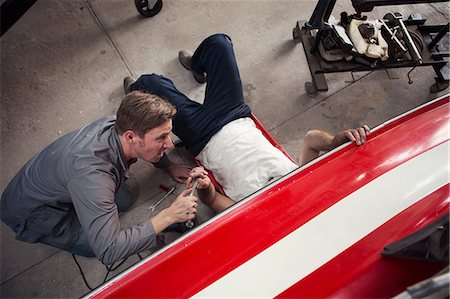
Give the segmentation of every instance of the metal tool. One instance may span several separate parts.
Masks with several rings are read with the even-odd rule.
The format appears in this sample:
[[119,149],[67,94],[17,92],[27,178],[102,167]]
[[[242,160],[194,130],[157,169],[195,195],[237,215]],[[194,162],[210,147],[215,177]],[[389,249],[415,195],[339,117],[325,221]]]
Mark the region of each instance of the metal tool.
[[170,195],[174,192],[177,187],[177,185],[173,185],[161,199],[153,205],[149,207],[149,210],[153,213],[158,205],[163,201]]
[[398,28],[396,27],[393,28],[394,31],[391,30],[383,20],[380,20],[382,27],[390,36],[391,43],[388,45],[390,46],[393,44],[395,46],[396,52],[398,52],[397,56],[401,57],[402,56],[407,52],[407,49],[406,49],[398,38],[397,36],[397,32]]
[[[189,196],[193,196],[194,193],[197,187],[198,183],[198,179],[196,179],[193,184],[192,189],[189,195]],[[195,224],[194,223],[192,220],[188,220],[190,221],[185,222],[185,226],[190,229],[190,228],[194,227]]]
[[193,196],[194,193],[198,185],[198,179],[195,179],[194,183],[193,184],[192,189],[189,195],[189,196]]
[[394,12],[396,13],[389,13],[385,15],[383,19],[384,19],[388,20],[390,24],[399,26],[400,31],[402,32],[404,41],[414,62],[421,64],[423,63],[423,60],[411,36],[408,31],[408,30],[405,24],[402,19],[402,14],[398,12]]

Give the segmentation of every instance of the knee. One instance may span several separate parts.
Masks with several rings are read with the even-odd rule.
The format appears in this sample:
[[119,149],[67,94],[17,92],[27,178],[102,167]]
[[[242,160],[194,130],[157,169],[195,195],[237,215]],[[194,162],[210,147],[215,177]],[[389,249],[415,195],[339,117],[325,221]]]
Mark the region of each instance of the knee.
[[217,38],[222,42],[226,43],[227,44],[231,44],[232,42],[231,38],[227,35],[223,33],[219,33],[215,35],[217,36]]
[[141,85],[145,85],[152,84],[150,85],[156,84],[161,82],[164,78],[162,75],[158,75],[158,74],[153,73],[151,74],[145,74],[140,76],[136,82],[137,83]]
[[232,47],[232,42],[230,37],[227,35],[222,33],[218,33],[213,35],[207,38],[207,41],[211,43],[222,48]]
[[154,74],[149,74],[141,75],[138,79],[131,87],[132,90],[139,90],[152,93],[156,93],[160,90],[161,86],[169,84],[173,84],[171,80],[161,75],[156,74],[152,73]]

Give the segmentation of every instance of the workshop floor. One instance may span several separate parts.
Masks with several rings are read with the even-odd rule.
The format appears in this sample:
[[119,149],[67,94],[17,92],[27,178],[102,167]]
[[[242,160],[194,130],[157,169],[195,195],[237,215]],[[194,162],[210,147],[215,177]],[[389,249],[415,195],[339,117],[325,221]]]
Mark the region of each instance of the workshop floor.
[[[142,18],[138,13],[132,0],[43,0],[36,3],[1,39],[1,192],[25,162],[46,145],[65,133],[106,115],[114,114],[123,96],[122,79],[129,74],[136,76],[146,73],[160,73],[172,79],[177,87],[193,99],[202,100],[204,89],[177,62],[178,50],[184,48],[193,49],[208,35],[219,32],[227,33],[233,40],[247,102],[264,125],[290,154],[295,158],[305,132],[316,127],[334,132],[365,123],[372,127],[444,93],[430,94],[429,88],[434,82],[435,73],[431,67],[417,68],[410,73],[413,84],[408,84],[407,74],[411,69],[397,69],[360,73],[338,73],[326,75],[330,91],[312,97],[305,93],[304,83],[311,80],[302,45],[293,42],[292,30],[297,21],[309,19],[317,1],[272,1],[164,0],[163,10],[153,18]],[[77,267],[70,254],[42,244],[29,244],[16,241],[12,232],[2,222],[1,227],[1,298],[80,297],[88,292]],[[149,217],[148,207],[163,195],[158,185],[170,185],[174,184],[165,173],[139,161],[132,169],[131,183],[138,198],[131,210],[121,217],[124,226],[144,221]],[[446,24],[449,18],[449,3],[440,3],[375,8],[369,15],[369,19],[382,18],[386,13],[399,11],[406,17],[413,13],[420,13],[427,20],[427,24]],[[106,268],[96,259],[78,258],[91,287],[101,284],[106,274]],[[349,1],[339,1],[332,14],[338,17],[341,11],[354,12]],[[110,278],[138,261],[138,256],[130,257],[118,270],[108,274]],[[177,148],[168,154],[175,160],[192,163]],[[202,207],[201,221],[212,215],[206,207]],[[166,237],[170,240],[177,236],[172,234]]]

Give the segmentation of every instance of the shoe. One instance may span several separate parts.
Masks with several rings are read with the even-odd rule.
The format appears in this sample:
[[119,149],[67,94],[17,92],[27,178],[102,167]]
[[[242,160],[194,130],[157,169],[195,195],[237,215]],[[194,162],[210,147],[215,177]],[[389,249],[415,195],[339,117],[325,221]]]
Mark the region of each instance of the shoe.
[[134,77],[128,76],[124,78],[123,82],[123,86],[125,93],[126,94],[130,92],[130,88],[133,83],[137,81],[133,78]]
[[178,52],[178,57],[181,64],[184,68],[192,72],[194,78],[198,83],[202,84],[206,82],[206,77],[204,73],[200,73],[192,71],[191,66],[191,62],[193,53],[191,51],[187,50],[182,50]]

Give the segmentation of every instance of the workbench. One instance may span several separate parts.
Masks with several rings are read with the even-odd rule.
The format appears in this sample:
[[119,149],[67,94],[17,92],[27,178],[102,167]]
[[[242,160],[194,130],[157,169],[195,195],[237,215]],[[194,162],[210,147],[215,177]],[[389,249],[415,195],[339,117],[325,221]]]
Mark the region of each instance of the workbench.
[[[309,21],[298,21],[293,29],[293,40],[302,43],[313,81],[305,83],[305,91],[312,96],[319,91],[327,91],[328,87],[325,75],[327,73],[370,71],[378,69],[407,68],[411,69],[408,73],[408,83],[413,83],[409,75],[417,67],[432,66],[436,74],[435,83],[430,88],[430,92],[436,92],[447,88],[449,84],[448,62],[445,58],[449,58],[448,41],[449,24],[441,25],[426,25],[426,20],[419,14],[410,15],[406,20],[400,13],[387,13],[383,18],[386,25],[383,34],[392,35],[387,41],[390,47],[392,41],[404,26],[405,30],[401,33],[400,42],[406,50],[403,56],[391,57],[384,61],[371,58],[355,53],[354,49],[343,41],[336,32],[335,27],[330,24],[330,19],[336,0],[319,0]],[[387,1],[383,0],[352,0],[352,5],[356,12],[350,17],[365,19],[362,13],[370,11],[376,6],[410,4],[433,2],[446,2],[447,0],[436,0],[432,1],[414,0]],[[332,61],[324,54],[324,47],[333,51],[340,50],[351,59]],[[346,12],[342,12],[340,18],[349,16]]]

